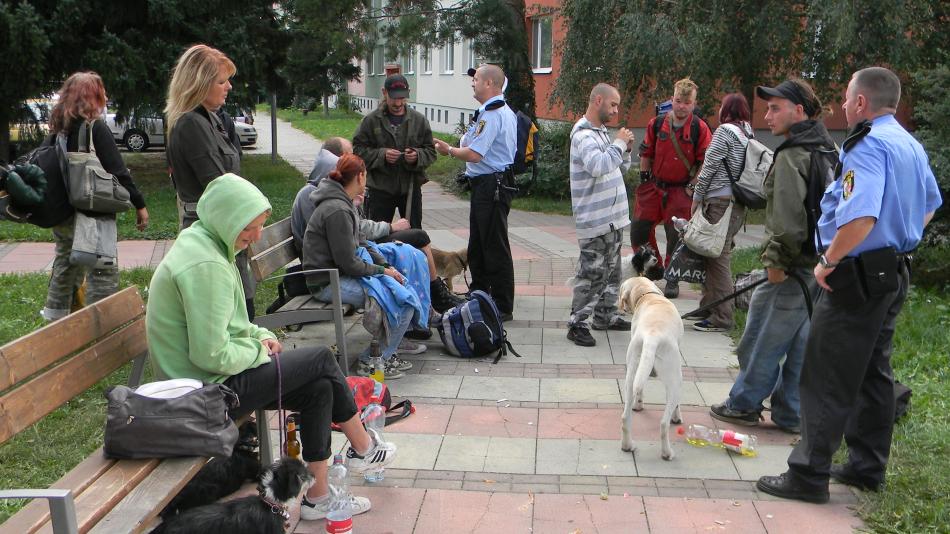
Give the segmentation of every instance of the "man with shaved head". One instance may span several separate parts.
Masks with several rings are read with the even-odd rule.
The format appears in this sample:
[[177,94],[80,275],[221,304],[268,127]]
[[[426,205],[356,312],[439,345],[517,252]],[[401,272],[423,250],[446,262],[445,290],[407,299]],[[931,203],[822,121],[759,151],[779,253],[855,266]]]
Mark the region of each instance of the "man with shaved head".
[[505,102],[503,94],[505,74],[498,65],[483,64],[476,70],[470,69],[474,96],[480,105],[457,148],[435,138],[435,149],[440,153],[466,162],[465,175],[471,188],[470,223],[470,236],[468,246],[468,260],[472,275],[471,290],[481,290],[491,294],[505,322],[512,319],[514,295],[514,281],[513,264],[508,235],[508,216],[515,188],[512,167],[517,146],[517,122],[515,113]]
[[[757,483],[758,490],[781,497],[819,503],[829,500],[828,478],[866,490],[877,491],[883,486],[892,436],[895,412],[894,384],[890,358],[897,317],[907,294],[910,274],[908,254],[916,248],[925,227],[943,201],[923,147],[894,118],[900,98],[900,81],[893,72],[879,66],[856,71],[847,87],[843,109],[851,132],[841,148],[839,174],[823,195],[815,239],[816,247],[822,254],[813,274],[822,290],[815,304],[800,383],[802,438],[788,457],[788,471],[778,476],[762,476]],[[832,458],[844,437],[848,451],[845,463],[832,465]]]
[[602,82],[592,89],[586,114],[575,123],[571,133],[570,156],[570,178],[572,205],[580,251],[580,255],[573,284],[572,312],[568,326],[567,338],[580,346],[593,346],[597,343],[590,333],[591,326],[597,330],[629,330],[630,324],[617,310],[618,291],[620,282],[620,252],[624,230],[630,223],[624,175],[631,165],[631,153],[634,136],[628,129],[621,127],[612,141],[606,125],[619,115],[620,93],[613,87]]

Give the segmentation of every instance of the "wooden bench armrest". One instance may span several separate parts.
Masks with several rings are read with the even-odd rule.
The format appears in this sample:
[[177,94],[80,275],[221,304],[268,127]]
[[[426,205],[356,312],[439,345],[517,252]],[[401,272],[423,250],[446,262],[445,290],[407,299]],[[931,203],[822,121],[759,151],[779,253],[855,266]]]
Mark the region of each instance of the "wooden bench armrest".
[[78,534],[78,526],[74,499],[70,489],[26,489],[4,490],[0,491],[0,499],[29,499],[44,498],[48,501],[54,534]]

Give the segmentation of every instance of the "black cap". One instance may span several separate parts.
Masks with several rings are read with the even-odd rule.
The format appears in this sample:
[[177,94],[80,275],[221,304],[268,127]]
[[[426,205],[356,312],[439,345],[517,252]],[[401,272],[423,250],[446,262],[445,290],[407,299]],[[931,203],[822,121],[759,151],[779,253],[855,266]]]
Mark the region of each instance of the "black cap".
[[407,98],[409,95],[409,85],[407,80],[402,74],[393,74],[386,78],[384,83],[384,87],[389,97],[396,98]]
[[787,99],[798,105],[802,105],[805,112],[808,117],[812,117],[818,110],[814,108],[813,103],[808,101],[802,91],[800,86],[787,79],[774,88],[759,85],[756,89],[756,95],[763,100],[768,100],[771,98],[782,98]]
[[469,68],[467,71],[467,75],[473,78],[476,73],[476,69],[474,68]]

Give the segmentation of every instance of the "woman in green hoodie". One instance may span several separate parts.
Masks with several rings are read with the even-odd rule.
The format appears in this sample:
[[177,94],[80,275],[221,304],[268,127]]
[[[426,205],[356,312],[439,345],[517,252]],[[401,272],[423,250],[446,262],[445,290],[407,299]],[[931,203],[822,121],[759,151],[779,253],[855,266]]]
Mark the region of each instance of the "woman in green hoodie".
[[[363,472],[388,465],[395,457],[396,447],[363,429],[352,394],[331,351],[325,347],[301,348],[285,352],[273,332],[250,323],[244,304],[245,295],[234,257],[258,239],[272,207],[262,193],[251,183],[233,174],[226,174],[210,182],[197,204],[199,220],[182,232],[156,270],[150,285],[145,327],[152,364],[160,379],[191,378],[213,383],[223,383],[237,393],[241,406],[229,415],[235,420],[262,407],[276,407],[279,376],[283,407],[301,412],[302,456],[316,480],[301,503],[301,518],[312,520],[324,518],[328,507],[327,462],[331,454],[330,422],[338,423],[352,445],[347,453],[350,471]],[[370,510],[369,499],[350,495],[354,515]]]

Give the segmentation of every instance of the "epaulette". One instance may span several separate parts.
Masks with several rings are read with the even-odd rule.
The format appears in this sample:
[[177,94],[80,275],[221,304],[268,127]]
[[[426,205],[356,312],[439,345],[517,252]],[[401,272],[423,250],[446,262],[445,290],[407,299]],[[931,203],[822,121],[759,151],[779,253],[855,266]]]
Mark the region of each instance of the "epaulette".
[[849,133],[843,144],[843,151],[846,153],[855,145],[869,133],[871,132],[872,124],[871,120],[864,120],[856,125]]

